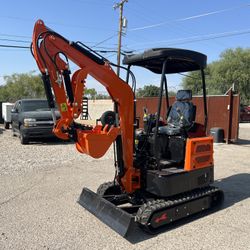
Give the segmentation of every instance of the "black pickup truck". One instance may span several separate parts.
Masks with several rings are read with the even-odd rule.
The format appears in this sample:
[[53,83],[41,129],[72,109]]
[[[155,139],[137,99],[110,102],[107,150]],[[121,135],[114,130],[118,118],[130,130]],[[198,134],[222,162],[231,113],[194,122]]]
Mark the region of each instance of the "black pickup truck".
[[[47,100],[41,99],[22,99],[24,100],[19,100],[15,103],[14,107],[11,112],[11,119],[13,135],[18,135],[20,138],[21,144],[26,144],[32,139],[54,137],[54,135],[52,132],[53,127],[53,123],[52,114],[48,106]],[[57,120],[60,116],[59,111],[55,111]]]

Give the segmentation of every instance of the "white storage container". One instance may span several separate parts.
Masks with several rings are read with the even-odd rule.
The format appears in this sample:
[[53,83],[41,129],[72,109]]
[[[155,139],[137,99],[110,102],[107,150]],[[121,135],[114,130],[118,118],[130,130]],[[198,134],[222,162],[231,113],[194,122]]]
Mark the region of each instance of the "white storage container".
[[11,121],[11,110],[13,109],[14,105],[13,103],[9,103],[5,102],[6,103],[2,103],[2,117],[4,121],[4,127],[5,129],[9,129],[9,128]]

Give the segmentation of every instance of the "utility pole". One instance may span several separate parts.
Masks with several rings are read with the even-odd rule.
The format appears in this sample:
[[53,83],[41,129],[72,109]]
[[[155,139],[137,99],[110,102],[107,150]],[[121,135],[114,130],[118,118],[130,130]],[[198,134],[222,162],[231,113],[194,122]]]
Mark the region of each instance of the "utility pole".
[[[121,40],[123,25],[123,6],[125,2],[128,2],[128,0],[121,0],[120,2],[114,5],[114,9],[115,9],[119,8],[120,12],[119,21],[119,26],[118,39],[118,43],[117,60],[117,65],[120,66],[121,50]],[[117,74],[119,77],[120,73],[120,69],[121,68],[117,67]]]

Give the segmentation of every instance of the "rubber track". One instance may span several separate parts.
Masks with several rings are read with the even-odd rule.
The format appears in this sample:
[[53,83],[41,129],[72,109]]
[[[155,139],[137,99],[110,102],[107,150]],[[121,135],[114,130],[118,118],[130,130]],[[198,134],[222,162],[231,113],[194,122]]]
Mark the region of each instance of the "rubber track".
[[98,188],[96,193],[100,196],[103,196],[105,194],[106,190],[114,186],[114,181],[108,181],[110,182],[106,182],[100,185]]
[[139,209],[136,215],[135,220],[141,224],[145,226],[149,225],[150,223],[149,221],[150,219],[154,213],[171,207],[177,206],[184,203],[201,198],[207,195],[212,195],[210,194],[215,193],[220,190],[216,187],[209,186],[211,187],[209,187],[204,188],[184,193],[173,198],[168,200],[160,199],[149,201],[142,205]]
[[115,183],[114,185],[114,181],[108,181],[110,182],[106,182],[100,185],[98,188],[96,193],[100,196],[103,197],[106,193],[108,189],[113,188],[119,189],[119,185],[118,185]]

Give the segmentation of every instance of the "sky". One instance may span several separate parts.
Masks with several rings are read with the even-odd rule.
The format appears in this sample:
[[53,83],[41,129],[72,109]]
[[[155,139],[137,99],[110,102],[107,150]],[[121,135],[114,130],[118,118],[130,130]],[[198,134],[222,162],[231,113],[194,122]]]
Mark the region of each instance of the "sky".
[[[161,47],[185,48],[198,51],[208,56],[208,63],[219,59],[221,53],[226,49],[240,47],[246,48],[250,46],[250,1],[232,0],[191,0],[187,1],[183,0],[168,1],[164,0],[129,0],[124,5],[124,15],[129,23],[122,38],[122,50],[140,53],[147,49]],[[120,1],[106,0],[44,0],[40,1],[32,0],[1,1],[0,24],[0,45],[12,45],[29,46],[34,26],[36,20],[42,19],[48,27],[72,41],[81,41],[93,49],[104,50],[117,50],[119,10],[113,8],[114,4]],[[0,48],[0,84],[4,84],[3,76],[15,73],[27,73],[35,70],[39,73],[37,66],[28,49]],[[152,84],[159,85],[160,76],[143,69],[132,68],[137,80],[137,88],[142,87],[146,84]],[[170,90],[180,89],[181,77],[169,75],[168,82]],[[104,91],[104,87],[89,77],[86,86],[90,88],[95,87],[99,92]],[[115,53],[102,54],[115,64],[117,59]],[[73,65],[72,70],[77,69]]]

